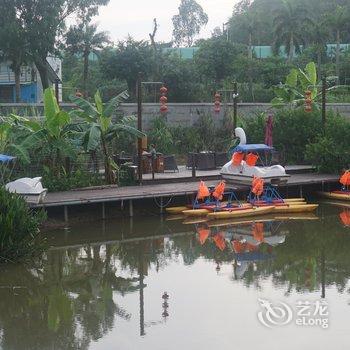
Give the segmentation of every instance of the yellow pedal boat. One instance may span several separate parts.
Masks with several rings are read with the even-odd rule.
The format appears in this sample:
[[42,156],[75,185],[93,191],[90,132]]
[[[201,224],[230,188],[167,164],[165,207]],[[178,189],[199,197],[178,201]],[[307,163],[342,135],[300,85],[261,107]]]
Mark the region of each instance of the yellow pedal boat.
[[345,194],[330,192],[318,192],[319,195],[326,198],[336,199],[341,200],[350,201],[350,196],[349,194]]
[[317,209],[319,205],[317,204],[295,204],[297,205],[281,206],[276,206],[274,212],[275,213],[296,213],[311,212]]
[[188,209],[181,212],[186,216],[205,216],[210,213],[210,211],[206,209],[196,209],[188,210]]
[[228,211],[213,212],[208,214],[208,219],[221,219],[236,218],[263,215],[274,211],[275,206],[267,206],[269,207],[264,207],[245,209],[236,210]]
[[170,207],[165,209],[168,214],[172,214],[173,215],[178,214],[182,214],[183,211],[189,209],[185,206],[179,206],[177,207]]

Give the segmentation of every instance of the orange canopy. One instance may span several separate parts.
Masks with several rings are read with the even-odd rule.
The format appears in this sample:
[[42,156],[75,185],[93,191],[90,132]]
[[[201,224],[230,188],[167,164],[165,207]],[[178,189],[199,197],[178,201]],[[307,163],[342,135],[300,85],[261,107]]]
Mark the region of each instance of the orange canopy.
[[198,232],[199,240],[202,246],[203,245],[204,245],[206,241],[210,234],[210,230],[209,229],[201,228],[203,229],[198,229]]
[[200,181],[197,197],[197,199],[203,199],[211,195],[210,194],[210,193],[208,188],[203,181]]
[[234,152],[232,156],[232,163],[237,166],[240,165],[244,158],[244,153],[240,152]]
[[225,190],[225,182],[223,181],[221,181],[216,187],[213,193],[212,192],[213,197],[219,201],[221,201],[223,199],[223,195]]
[[342,185],[347,186],[349,186],[350,184],[350,172],[348,169],[347,172],[346,170],[342,176],[341,176],[339,181]]
[[248,153],[246,157],[245,161],[246,159],[246,164],[249,166],[255,166],[257,161],[259,158],[259,156],[252,153]]
[[225,240],[223,234],[221,233],[216,234],[213,238],[213,239],[217,247],[222,251],[226,248]]

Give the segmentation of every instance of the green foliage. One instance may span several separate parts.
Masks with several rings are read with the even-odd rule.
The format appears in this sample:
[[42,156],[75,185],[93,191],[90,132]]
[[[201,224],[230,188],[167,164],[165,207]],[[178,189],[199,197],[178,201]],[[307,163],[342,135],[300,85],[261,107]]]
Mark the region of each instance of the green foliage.
[[[349,120],[342,116],[333,112],[327,112],[327,120],[325,133],[323,133],[320,113],[317,110],[311,113],[307,113],[300,109],[292,110],[288,110],[284,109],[277,112],[274,117],[274,125],[273,138],[274,146],[281,154],[287,164],[292,164],[311,163],[318,168],[319,171],[324,172],[339,173],[339,170],[350,168],[350,124]],[[248,142],[253,143],[259,143],[263,142],[266,119],[265,113],[261,113],[252,118],[244,118],[244,127],[249,139]]]
[[325,135],[320,135],[306,146],[306,158],[313,163],[317,167],[319,171],[339,173],[342,170],[350,168],[350,124],[349,120],[339,115],[335,115],[332,113],[328,113],[328,118],[326,128]]
[[157,151],[164,154],[168,154],[173,152],[174,148],[173,141],[173,137],[168,127],[164,118],[160,116],[154,119],[153,119],[150,131],[148,134],[149,140],[149,144],[154,144]]
[[103,179],[97,174],[88,172],[86,169],[78,169],[68,173],[65,173],[58,177],[52,172],[50,168],[45,167],[42,175],[43,179],[42,182],[44,187],[48,189],[49,192],[66,191],[73,189],[80,188],[103,185],[104,183]]
[[43,247],[43,242],[40,236],[39,229],[39,224],[46,218],[42,212],[32,212],[28,207],[24,199],[19,195],[9,193],[4,187],[0,187],[0,262],[14,262],[20,260],[31,258],[42,251]]
[[65,165],[64,163],[65,158],[75,159],[76,155],[76,148],[72,140],[76,134],[77,126],[71,123],[71,117],[69,113],[60,109],[57,103],[53,89],[50,88],[45,90],[44,95],[44,121],[29,120],[22,118],[20,122],[25,127],[28,132],[28,136],[20,143],[21,148],[33,153],[42,152],[46,157],[45,162],[58,177]]
[[199,34],[201,27],[207,24],[208,20],[208,15],[204,12],[202,7],[194,0],[182,0],[178,9],[179,13],[172,18],[174,28],[173,31],[173,35],[176,45],[179,46],[184,43],[187,47],[191,47],[193,43],[195,36]]

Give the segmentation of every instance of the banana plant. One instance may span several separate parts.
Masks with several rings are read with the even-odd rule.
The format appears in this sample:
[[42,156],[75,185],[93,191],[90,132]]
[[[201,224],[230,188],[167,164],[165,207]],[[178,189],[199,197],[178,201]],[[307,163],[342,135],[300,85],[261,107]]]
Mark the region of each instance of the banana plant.
[[75,112],[77,116],[84,119],[86,123],[86,129],[84,132],[82,139],[82,143],[86,151],[90,152],[94,151],[101,150],[104,158],[105,178],[107,183],[112,184],[116,182],[116,174],[117,167],[112,157],[111,148],[110,144],[113,139],[117,138],[120,132],[125,132],[138,138],[142,138],[146,135],[133,127],[124,123],[114,123],[112,116],[118,106],[121,102],[129,97],[127,91],[125,91],[113,98],[106,105],[102,101],[101,96],[99,91],[97,91],[94,97],[94,104],[80,97],[72,96],[70,98],[73,103],[75,103],[80,110]]
[[317,102],[317,98],[319,97],[317,85],[317,71],[316,66],[314,62],[309,62],[306,66],[304,70],[300,69],[293,68],[287,76],[284,84],[281,83],[274,88],[274,92],[276,96],[271,102],[274,108],[282,108],[286,106],[286,105],[293,108],[303,105],[306,91],[309,90],[311,91],[311,99],[315,102]]
[[63,160],[66,158],[74,159],[76,156],[76,148],[73,141],[76,132],[79,131],[79,125],[72,123],[70,114],[66,111],[60,110],[54,92],[52,88],[47,88],[44,93],[44,121],[29,120],[21,120],[20,123],[30,131],[29,136],[26,137],[21,144],[21,147],[32,152],[43,151],[46,155],[44,161],[56,176],[60,176],[62,170],[65,166]]

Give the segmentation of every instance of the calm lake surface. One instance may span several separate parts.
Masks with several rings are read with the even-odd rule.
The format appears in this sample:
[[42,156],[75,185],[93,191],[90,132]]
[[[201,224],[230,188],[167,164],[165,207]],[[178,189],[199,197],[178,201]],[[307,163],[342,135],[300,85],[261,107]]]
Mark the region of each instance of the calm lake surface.
[[0,268],[0,348],[6,350],[45,349],[98,349],[145,350],[278,349],[349,349],[350,334],[350,209],[334,205],[322,204],[316,213],[294,217],[276,216],[263,217],[261,221],[219,226],[206,223],[182,223],[183,220],[171,220],[167,217],[136,218],[132,220],[89,223],[49,233],[47,237],[51,249],[40,260],[30,265],[4,266]]

